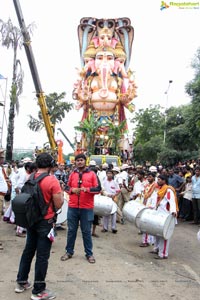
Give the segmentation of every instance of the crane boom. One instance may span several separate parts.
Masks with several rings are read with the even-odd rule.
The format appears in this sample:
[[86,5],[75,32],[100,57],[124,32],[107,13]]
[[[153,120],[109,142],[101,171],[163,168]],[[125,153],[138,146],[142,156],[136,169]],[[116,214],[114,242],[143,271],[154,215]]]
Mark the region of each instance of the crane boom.
[[57,130],[59,130],[63,135],[73,150],[74,152],[75,148],[74,145],[73,145],[66,135],[61,128],[57,128]]
[[36,94],[41,111],[45,126],[51,149],[53,153],[56,151],[57,147],[56,140],[55,142],[54,135],[54,126],[51,122],[46,103],[44,92],[43,92],[40,80],[37,68],[31,45],[30,35],[26,27],[25,23],[20,4],[18,0],[13,0],[18,20],[23,37],[24,41],[24,45],[29,65],[33,80],[36,92]]

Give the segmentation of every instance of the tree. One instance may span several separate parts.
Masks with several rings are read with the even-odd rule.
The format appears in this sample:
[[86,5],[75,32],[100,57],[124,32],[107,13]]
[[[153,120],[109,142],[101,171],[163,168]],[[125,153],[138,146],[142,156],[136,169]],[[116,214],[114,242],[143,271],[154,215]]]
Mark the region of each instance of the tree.
[[[144,110],[140,110],[137,116],[138,121],[135,132],[136,140],[134,146],[134,156],[137,161],[140,162],[148,161],[155,162],[159,160],[166,164],[172,164],[182,159],[189,159],[197,156],[199,146],[198,134],[199,136],[199,129],[193,122],[195,112],[191,103],[187,105],[182,105],[178,107],[170,107],[166,112],[166,144],[163,143],[163,131],[159,127],[159,123],[153,121],[156,119],[152,117],[152,108]],[[161,125],[163,121],[163,116],[161,112],[157,112],[153,110],[153,115],[158,116],[157,121],[161,116],[160,123]],[[190,127],[192,123],[194,127]],[[150,129],[154,127],[154,131]],[[148,130],[148,123],[150,128]]]
[[[71,103],[63,102],[63,98],[64,99],[66,95],[65,91],[60,94],[58,94],[54,92],[47,95],[45,100],[47,105],[48,113],[50,116],[51,122],[54,126],[58,123],[61,123],[62,120],[65,116],[66,112],[68,112],[73,108],[73,104]],[[29,115],[30,119],[28,123],[28,127],[33,131],[39,131],[44,128],[44,120],[43,120],[41,111],[39,111],[38,114],[38,119],[34,118],[33,116]]]
[[200,144],[200,48],[199,48],[191,64],[192,69],[193,67],[194,72],[194,76],[193,80],[192,80],[186,84],[185,89],[188,94],[191,98],[192,99],[191,106],[191,112],[189,120],[190,131],[192,132],[193,137],[198,145],[199,148]]
[[167,146],[174,149],[178,151],[191,150],[189,151],[197,150],[198,147],[194,135],[191,131],[191,125],[190,127],[191,119],[192,117],[193,119],[193,112],[191,109],[191,104],[187,105],[182,105],[178,107],[172,107],[167,110],[167,120],[166,125],[167,133],[166,138]]
[[126,124],[126,120],[125,120],[120,123],[121,124],[115,125],[112,121],[108,122],[109,129],[108,127],[108,135],[110,142],[110,146],[113,150],[113,154],[118,155],[120,155],[119,150],[119,140],[121,139],[124,132],[124,129]]
[[[146,160],[153,161],[159,160],[166,165],[172,165],[183,159],[189,159],[199,157],[198,152],[200,145],[200,49],[199,47],[191,65],[194,70],[194,78],[185,87],[186,91],[192,99],[191,103],[187,105],[182,105],[178,107],[171,107],[165,112],[165,116],[161,111],[161,107],[158,105],[154,107],[150,105],[150,107],[146,109],[141,109],[135,116],[132,121],[136,123],[135,133],[134,156],[137,161],[141,162]],[[166,123],[166,141],[165,146],[162,142],[163,133]]]
[[85,139],[87,143],[87,147],[88,155],[90,155],[94,153],[94,142],[96,133],[101,126],[102,125],[100,121],[96,121],[96,119],[92,113],[88,118],[84,119],[84,121],[79,122],[79,126],[75,126],[74,129],[83,133]]
[[176,150],[167,148],[166,146],[158,155],[158,160],[163,164],[161,165],[168,166],[172,166],[176,164],[177,162],[182,160],[182,157],[180,152]]
[[[6,160],[11,162],[13,154],[14,134],[14,128],[15,112],[19,113],[19,97],[23,90],[23,78],[24,76],[20,61],[17,57],[18,49],[21,49],[23,44],[23,37],[20,29],[13,25],[10,19],[6,22],[3,22],[0,18],[0,24],[1,44],[2,46],[8,48],[6,49],[13,48],[13,60],[12,81],[10,93],[10,102],[8,128],[7,134],[6,155]],[[33,25],[28,25],[27,30],[31,33]]]
[[161,107],[160,105],[156,105],[154,106],[150,105],[149,108],[144,109],[140,109],[138,113],[137,111],[134,118],[130,121],[136,124],[135,133],[136,141],[135,139],[135,144],[139,143],[138,142],[143,144],[144,143],[148,142],[152,136],[158,135],[163,136],[164,126],[164,116],[162,112],[161,111]]
[[139,143],[134,147],[134,156],[137,162],[142,163],[146,161],[151,161],[152,163],[156,161],[160,152],[162,151],[163,145],[163,137],[159,136],[152,136],[149,141],[143,144]]

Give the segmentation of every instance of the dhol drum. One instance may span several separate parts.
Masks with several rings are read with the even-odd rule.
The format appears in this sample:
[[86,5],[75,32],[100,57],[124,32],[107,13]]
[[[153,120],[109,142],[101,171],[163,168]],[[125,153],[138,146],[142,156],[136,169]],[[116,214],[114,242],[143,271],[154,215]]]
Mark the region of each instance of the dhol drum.
[[176,221],[175,217],[168,213],[155,210],[148,208],[139,213],[136,218],[136,227],[138,227],[142,232],[150,234],[155,236],[159,236],[167,240],[172,236],[175,227]]
[[122,210],[123,217],[128,221],[135,224],[136,218],[139,212],[140,212],[145,209],[146,209],[145,205],[142,204],[134,200],[132,200],[130,201],[125,203]]
[[64,202],[62,206],[57,212],[57,219],[56,224],[61,224],[67,220],[67,219],[68,203],[66,199],[64,199]]
[[107,216],[116,212],[117,210],[117,206],[115,202],[109,197],[98,194],[94,196],[94,214],[96,215],[103,216]]

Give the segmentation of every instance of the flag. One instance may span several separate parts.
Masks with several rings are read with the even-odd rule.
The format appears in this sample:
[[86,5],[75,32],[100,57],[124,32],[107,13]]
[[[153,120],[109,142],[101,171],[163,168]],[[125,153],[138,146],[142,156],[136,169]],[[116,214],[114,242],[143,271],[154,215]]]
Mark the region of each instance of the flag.
[[7,79],[2,75],[0,74],[0,79]]

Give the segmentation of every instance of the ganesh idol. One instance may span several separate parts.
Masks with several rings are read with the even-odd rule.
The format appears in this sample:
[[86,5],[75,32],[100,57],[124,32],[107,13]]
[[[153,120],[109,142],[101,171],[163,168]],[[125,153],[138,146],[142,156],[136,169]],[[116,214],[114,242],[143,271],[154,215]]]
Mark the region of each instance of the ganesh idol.
[[124,63],[126,59],[126,55],[121,44],[118,41],[114,48],[110,46],[105,46],[105,42],[104,44],[96,48],[93,43],[90,44],[84,54],[84,60],[85,64],[83,69],[79,73],[79,78],[74,86],[74,99],[79,100],[79,106],[84,108],[83,119],[86,118],[90,108],[96,115],[98,120],[102,120],[107,119],[121,121],[125,119],[124,106],[130,110],[133,108],[130,104],[131,100],[136,96],[136,87],[131,73],[125,71]]
[[78,29],[81,63],[82,67],[78,71],[77,79],[74,85],[73,98],[76,102],[76,110],[83,109],[82,121],[89,120],[91,114],[101,125],[96,136],[100,136],[103,132],[104,136],[109,128],[108,123],[118,124],[124,121],[124,132],[127,128],[125,112],[125,108],[132,112],[135,110],[132,101],[136,95],[136,86],[134,80],[133,73],[129,68],[134,31],[128,18],[110,19],[105,19],[83,18],[80,22]]

